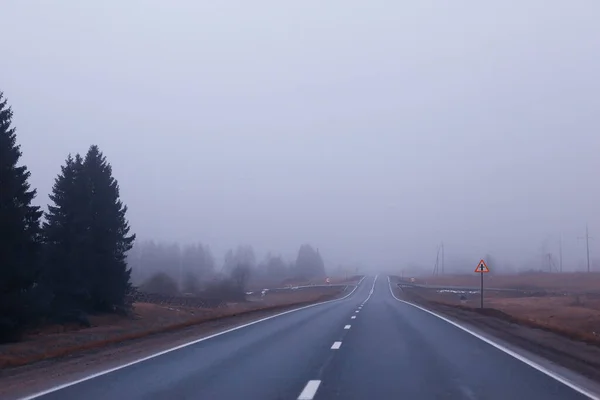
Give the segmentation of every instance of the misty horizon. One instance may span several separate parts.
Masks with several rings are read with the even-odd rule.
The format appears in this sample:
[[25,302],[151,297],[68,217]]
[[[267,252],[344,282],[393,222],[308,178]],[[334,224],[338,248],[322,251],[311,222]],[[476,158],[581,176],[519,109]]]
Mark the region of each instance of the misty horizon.
[[217,260],[237,245],[252,245],[259,261],[268,251],[292,261],[304,242],[318,248],[329,270],[342,265],[359,265],[367,271],[397,270],[418,264],[426,273],[434,267],[437,246],[444,242],[447,268],[473,270],[479,259],[490,254],[504,267],[540,269],[543,255],[550,252],[558,263],[560,236],[565,270],[586,270],[585,228],[589,224],[591,261],[597,272],[600,268],[600,189],[595,172],[600,170],[599,98],[600,28],[596,22],[600,4],[589,0],[576,4],[554,1],[509,2],[434,4],[402,4],[347,2],[324,5],[313,1],[300,4],[225,2],[217,4],[187,1],[170,4],[156,1],[123,3],[112,0],[96,4],[67,1],[58,4],[11,2],[4,4],[0,20],[10,34],[1,39],[3,52],[0,87],[12,108],[24,165],[31,171],[30,185],[38,191],[35,202],[46,210],[52,185],[68,154],[85,153],[90,144],[97,144],[112,165],[131,226],[139,241],[208,244]]

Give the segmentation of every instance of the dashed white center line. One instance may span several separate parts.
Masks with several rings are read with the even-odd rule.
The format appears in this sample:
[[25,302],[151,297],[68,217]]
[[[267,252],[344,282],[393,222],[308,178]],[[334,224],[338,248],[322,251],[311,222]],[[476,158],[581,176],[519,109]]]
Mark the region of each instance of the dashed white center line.
[[[301,393],[297,399],[298,400],[312,400],[316,394],[317,391],[321,383],[321,380],[310,380],[306,385]],[[361,305],[359,305],[357,310],[355,310],[355,313],[359,313],[362,308],[372,295],[377,277],[376,277],[373,283],[373,287],[372,287],[368,297]],[[341,341],[337,341],[332,344],[331,349],[334,350],[340,349],[342,343]],[[352,327],[349,324],[344,326],[344,330],[348,330]],[[356,315],[352,315],[350,319],[356,319]]]
[[320,384],[321,384],[321,380],[310,380],[308,382],[298,398],[298,400],[312,400],[314,397],[317,391]]

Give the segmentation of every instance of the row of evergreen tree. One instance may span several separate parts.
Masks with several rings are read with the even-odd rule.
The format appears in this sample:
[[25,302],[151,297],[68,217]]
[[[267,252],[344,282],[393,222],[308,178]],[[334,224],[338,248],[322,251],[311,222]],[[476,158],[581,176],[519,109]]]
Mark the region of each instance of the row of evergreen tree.
[[80,313],[126,311],[125,299],[130,287],[130,272],[126,263],[126,253],[131,248],[135,238],[126,219],[127,208],[119,199],[119,186],[112,174],[111,166],[97,146],[92,145],[83,158],[78,153],[73,157],[69,155],[54,183],[47,212],[32,203],[37,193],[28,182],[30,174],[26,166],[20,164],[21,152],[12,122],[13,113],[0,91],[0,342],[17,338],[24,328],[50,318],[59,320]]

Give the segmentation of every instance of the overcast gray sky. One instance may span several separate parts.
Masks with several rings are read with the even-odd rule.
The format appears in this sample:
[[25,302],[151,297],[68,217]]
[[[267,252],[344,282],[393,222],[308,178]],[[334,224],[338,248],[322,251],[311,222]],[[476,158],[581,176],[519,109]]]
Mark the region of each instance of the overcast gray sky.
[[90,144],[97,143],[112,164],[133,229],[142,238],[208,243],[218,255],[236,244],[252,244],[260,256],[269,249],[291,257],[303,241],[319,247],[329,266],[345,261],[392,268],[416,261],[430,267],[435,259],[436,245],[444,240],[447,255],[476,262],[485,252],[518,263],[536,256],[545,246],[556,254],[558,234],[562,231],[566,263],[578,267],[586,255],[582,236],[587,221],[596,237],[591,249],[600,255],[600,4],[597,0],[409,1],[308,0],[300,1],[132,1],[45,1],[3,0],[0,9],[0,87],[14,109],[14,121],[40,204],[46,204],[48,192],[68,153],[85,152]]

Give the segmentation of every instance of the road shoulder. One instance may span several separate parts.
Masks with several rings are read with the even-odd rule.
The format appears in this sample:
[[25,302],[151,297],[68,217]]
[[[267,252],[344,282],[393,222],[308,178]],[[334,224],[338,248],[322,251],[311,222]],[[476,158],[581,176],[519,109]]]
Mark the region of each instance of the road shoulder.
[[399,299],[426,309],[452,321],[472,332],[485,338],[539,365],[579,387],[600,397],[600,347],[572,340],[548,331],[520,325],[497,317],[438,303],[428,301],[424,299],[409,295],[396,286],[392,284],[393,295]]

